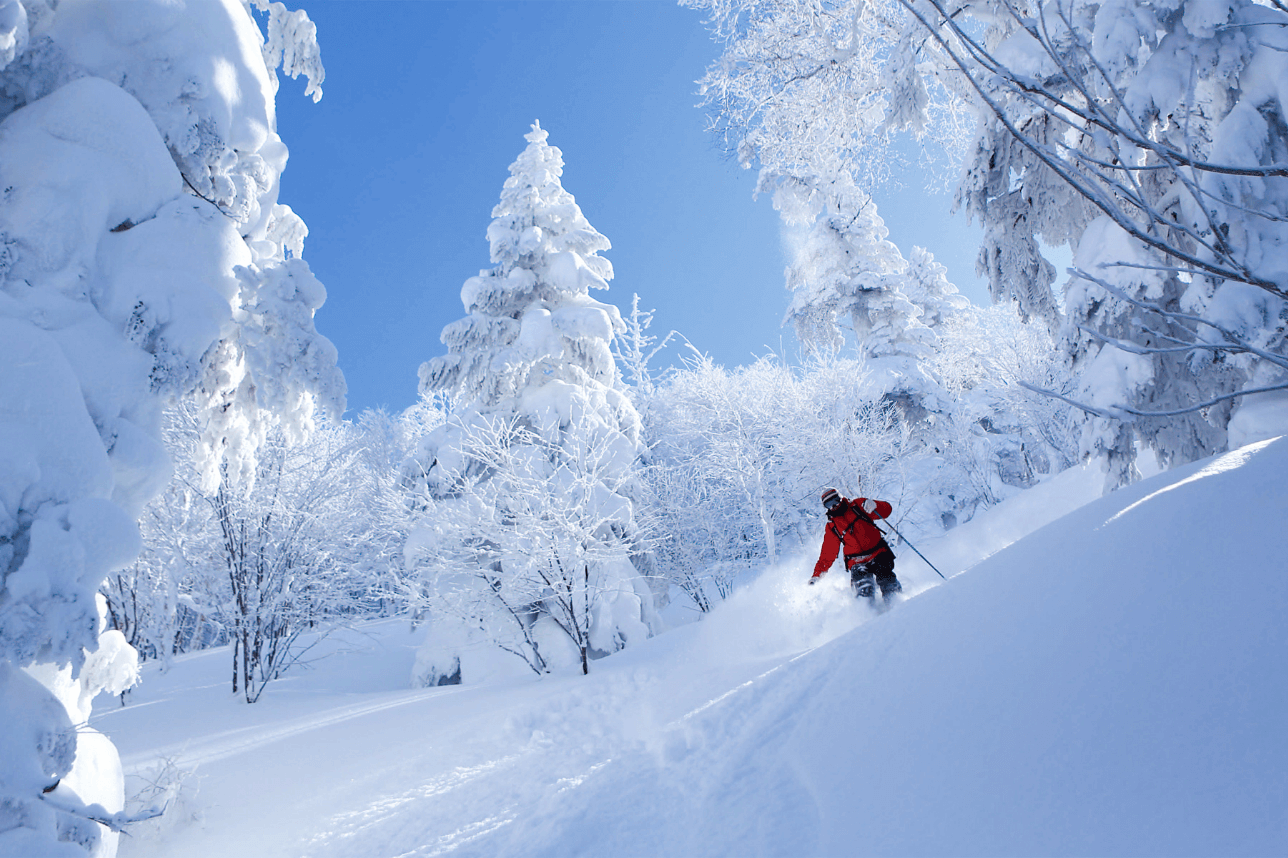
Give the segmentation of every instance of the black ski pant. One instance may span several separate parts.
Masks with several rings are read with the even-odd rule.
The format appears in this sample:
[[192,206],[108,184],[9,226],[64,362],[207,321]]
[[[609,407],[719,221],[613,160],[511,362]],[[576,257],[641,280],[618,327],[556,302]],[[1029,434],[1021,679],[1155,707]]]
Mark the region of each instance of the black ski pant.
[[858,563],[850,563],[847,557],[847,563],[851,576],[851,583],[857,595],[864,580],[874,581],[884,598],[901,591],[902,587],[894,572],[894,556],[887,546],[883,550],[866,562]]

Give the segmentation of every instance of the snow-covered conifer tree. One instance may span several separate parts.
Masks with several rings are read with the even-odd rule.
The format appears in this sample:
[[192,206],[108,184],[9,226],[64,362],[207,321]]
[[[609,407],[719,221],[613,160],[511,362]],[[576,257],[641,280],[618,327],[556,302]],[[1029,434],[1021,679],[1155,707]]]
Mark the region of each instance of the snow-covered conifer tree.
[[[631,471],[641,451],[640,421],[621,384],[609,343],[624,326],[616,308],[591,298],[590,289],[605,289],[613,268],[599,253],[611,244],[588,223],[574,199],[561,185],[562,154],[547,143],[547,132],[534,123],[526,148],[512,165],[487,233],[494,267],[466,281],[460,292],[467,316],[442,330],[447,354],[426,362],[420,372],[422,395],[452,394],[458,404],[450,421],[424,439],[414,470],[425,491],[426,524],[409,542],[409,558],[426,570],[440,615],[430,621],[445,627],[454,611],[458,620],[490,627],[494,643],[518,637],[525,661],[540,673],[552,667],[551,643],[542,651],[542,628],[553,625],[578,648],[583,671],[590,657],[607,654],[649,633],[656,623],[652,591],[635,566],[644,563],[630,495]],[[426,653],[427,663],[451,665],[455,655]],[[437,682],[454,670],[429,670],[420,681]],[[536,487],[564,486],[566,495],[548,497]],[[430,635],[427,648],[442,647],[443,634]]]
[[908,266],[906,275],[901,282],[902,291],[909,300],[920,309],[922,323],[934,330],[964,311],[970,306],[969,300],[948,280],[946,267],[935,260],[933,254],[924,248],[915,245],[907,258]]
[[[245,467],[273,409],[293,428],[308,424],[316,396],[333,405],[343,396],[333,348],[313,331],[312,316],[325,294],[299,257],[305,226],[276,197],[287,152],[275,130],[273,103],[276,81],[251,11],[237,0],[45,3],[41,0],[6,0],[0,4],[0,408],[0,854],[49,854],[58,849],[112,855],[124,788],[112,744],[84,725],[94,694],[132,682],[134,654],[117,631],[104,633],[96,591],[108,572],[129,563],[140,549],[136,519],[145,502],[164,485],[169,469],[159,437],[159,413],[165,398],[195,394],[205,404],[206,446],[236,469]],[[296,15],[274,43],[292,57],[286,71],[320,72],[309,26]],[[269,17],[283,22],[284,9],[275,3]]]

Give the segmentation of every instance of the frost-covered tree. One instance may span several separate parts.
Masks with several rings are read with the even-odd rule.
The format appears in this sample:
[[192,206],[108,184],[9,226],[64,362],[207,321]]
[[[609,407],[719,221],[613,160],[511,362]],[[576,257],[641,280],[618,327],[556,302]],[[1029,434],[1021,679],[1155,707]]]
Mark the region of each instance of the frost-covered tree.
[[[433,579],[426,590],[443,596],[434,605],[443,614],[454,612],[450,574],[485,580],[481,596],[502,624],[518,617],[528,633],[543,620],[552,620],[580,651],[583,670],[589,657],[612,652],[656,626],[653,592],[638,567],[648,567],[631,503],[631,471],[641,452],[640,419],[623,388],[611,352],[610,341],[624,326],[616,308],[591,298],[590,289],[605,289],[613,268],[600,254],[610,243],[592,227],[561,183],[562,154],[547,143],[547,133],[534,123],[526,148],[512,165],[487,233],[494,267],[465,282],[461,293],[467,316],[442,330],[447,354],[426,362],[420,372],[422,395],[451,394],[458,405],[446,425],[427,436],[412,468],[412,482],[425,490],[426,525],[409,543],[409,559],[417,559]],[[556,514],[557,498],[532,495],[534,479],[569,487],[567,514]],[[564,603],[570,592],[550,576],[575,575],[577,598],[586,600],[574,621]],[[433,558],[447,552],[458,558],[450,570]],[[435,530],[443,521],[459,521],[463,514],[468,525]],[[543,657],[529,660],[540,672],[551,666]],[[442,638],[431,634],[426,647],[442,647]],[[469,608],[467,622],[476,622],[477,608]]]
[[145,547],[137,561],[109,576],[105,586],[110,625],[122,632],[143,657],[167,663],[173,655],[217,645],[231,645],[234,690],[253,702],[267,683],[293,665],[303,648],[300,633],[307,630],[311,641],[337,626],[393,609],[403,587],[401,560],[411,514],[399,481],[399,468],[425,430],[438,423],[433,412],[417,408],[398,418],[367,411],[357,423],[323,424],[305,442],[289,442],[279,430],[273,430],[258,454],[256,479],[247,491],[233,492],[224,483],[211,490],[203,485],[197,455],[201,434],[194,406],[187,402],[167,411],[165,440],[177,467],[165,491],[146,507],[140,523]]
[[865,370],[854,358],[824,358],[796,370],[775,356],[765,356],[749,366],[729,371],[702,357],[671,375],[659,389],[650,409],[651,462],[644,475],[650,492],[646,513],[656,524],[658,561],[662,575],[688,595],[702,611],[729,593],[737,576],[756,565],[777,560],[781,551],[816,539],[819,491],[830,484],[854,495],[860,486],[903,498],[902,482],[896,458],[902,440],[892,410],[863,395]]
[[785,318],[807,351],[835,351],[842,347],[847,331],[855,335],[862,351],[882,350],[883,345],[869,339],[878,317],[884,315],[878,308],[885,293],[894,290],[907,264],[896,246],[887,240],[888,232],[869,197],[858,190],[846,177],[824,182],[785,178],[775,192],[774,202],[790,232],[790,260],[784,276],[792,297]]
[[848,382],[860,389],[858,393],[897,417],[908,440],[899,453],[911,457],[924,447],[943,446],[937,428],[954,406],[935,376],[934,365],[938,347],[936,328],[964,310],[969,303],[946,278],[946,270],[925,250],[917,247],[908,261],[886,237],[888,233],[871,200],[854,186],[852,177],[840,173],[828,181],[781,180],[774,200],[787,225],[800,223],[790,243],[793,251],[786,275],[792,298],[787,315],[806,351],[833,351],[852,343],[864,371]]
[[953,407],[940,416],[935,435],[936,450],[950,469],[943,475],[949,480],[940,492],[948,502],[940,504],[945,524],[967,520],[977,509],[991,505],[1077,462],[1079,425],[1072,408],[1055,399],[1032,391],[1031,387],[1070,392],[1074,383],[1067,363],[1045,326],[1024,324],[1013,302],[1004,302],[985,308],[968,307],[937,327],[938,345],[931,367]]
[[[886,90],[902,79],[921,85],[918,128],[931,124],[941,131],[959,124],[961,106],[941,84],[926,90],[911,63],[910,23],[897,5],[808,2],[714,2],[705,4],[718,37],[726,40],[726,53],[702,82],[710,103],[720,108],[715,124],[729,136],[744,166],[760,168],[758,191],[771,191],[785,226],[791,256],[785,278],[792,297],[786,314],[806,352],[835,351],[850,342],[863,360],[867,396],[898,415],[914,445],[929,443],[935,416],[950,407],[929,368],[937,344],[933,327],[965,303],[944,277],[937,281],[923,250],[913,266],[891,241],[867,190],[897,155],[886,132],[910,121],[891,114]],[[864,95],[853,91],[861,80],[868,82]],[[926,306],[910,300],[910,292],[923,296]],[[951,143],[954,133],[936,137]]]
[[[762,168],[762,186],[784,176],[828,175],[839,164],[862,182],[879,179],[891,132],[906,128],[921,139],[964,141],[957,119],[973,110],[979,131],[968,150],[957,202],[986,228],[979,263],[997,300],[1015,299],[1024,318],[1038,320],[1059,334],[1081,381],[1071,398],[1089,411],[1082,450],[1109,460],[1111,485],[1131,477],[1137,445],[1147,446],[1166,465],[1205,455],[1272,428],[1260,425],[1285,396],[1284,279],[1281,256],[1287,127],[1277,93],[1285,76],[1285,10],[1279,4],[1072,0],[1010,0],[985,4],[936,0],[693,0],[707,11],[726,52],[703,80],[703,90],[744,164]],[[1072,246],[1079,271],[1062,296],[1053,289],[1057,274],[1041,254],[1041,243]]]
[[839,169],[853,173],[861,186],[888,177],[890,165],[905,159],[904,150],[888,132],[909,129],[914,130],[924,164],[933,165],[939,154],[957,152],[970,141],[975,117],[960,76],[942,73],[950,64],[934,50],[934,43],[897,0],[681,0],[686,5],[705,11],[714,38],[723,46],[723,55],[710,66],[700,83],[704,102],[714,110],[710,123],[744,166],[760,169],[760,191],[772,191],[782,177],[832,177]]
[[[343,398],[333,348],[313,331],[312,316],[325,294],[299,259],[305,227],[276,197],[287,150],[276,133],[272,101],[277,82],[263,50],[267,46],[248,8],[234,0],[118,3],[5,0],[0,9],[0,503],[0,854],[50,854],[58,849],[113,854],[122,800],[122,776],[111,744],[84,725],[95,693],[131,682],[133,653],[118,632],[103,632],[96,591],[108,573],[129,563],[140,549],[135,517],[169,475],[158,427],[165,399],[193,395],[204,403],[207,448],[240,469],[276,410],[292,429],[309,423],[317,396],[330,405]],[[277,30],[278,61],[290,55],[287,71],[321,69],[305,60],[312,33],[297,15],[293,27]]]
[[624,331],[615,336],[612,344],[613,354],[631,393],[636,397],[635,402],[638,411],[642,402],[647,402],[656,391],[655,372],[650,364],[656,356],[680,335],[673,330],[659,340],[656,336],[648,332],[652,324],[654,311],[640,309],[640,295],[635,294],[632,299],[631,312],[624,320]]
[[[984,37],[993,50],[961,63],[980,43],[935,7],[924,18],[939,25],[986,107],[980,142],[959,196],[989,230],[984,258],[1000,260],[993,277],[996,293],[1023,279],[1006,276],[1005,264],[1041,239],[1073,246],[1078,273],[1066,289],[1066,341],[1080,383],[1073,397],[1092,414],[1084,430],[1083,450],[1106,457],[1113,483],[1131,479],[1137,444],[1146,445],[1165,467],[1225,449],[1237,410],[1250,409],[1237,424],[1250,422],[1263,403],[1242,397],[1257,389],[1282,389],[1288,364],[1283,348],[1285,277],[1276,247],[1283,243],[1284,160],[1288,155],[1288,133],[1275,91],[1288,74],[1283,58],[1285,12],[1252,3],[1056,3],[1036,5],[1007,4]],[[1033,281],[1038,301],[1051,305],[1049,273]]]
[[933,254],[924,248],[914,246],[907,258],[908,267],[905,276],[900,283],[901,289],[910,302],[920,310],[922,323],[934,331],[958,316],[970,306],[969,300],[947,279],[947,268],[935,260]]
[[796,504],[782,505],[783,496],[792,490],[783,485],[791,471],[792,449],[798,438],[808,434],[809,426],[799,421],[806,409],[790,368],[771,358],[733,372],[736,379],[708,358],[701,359],[672,381],[666,399],[666,410],[658,417],[670,427],[662,443],[668,448],[659,454],[671,459],[701,460],[701,470],[706,482],[724,484],[758,534],[756,555],[777,562],[779,536],[789,525],[784,519]]
[[[631,556],[638,546],[620,536],[633,526],[633,504],[624,496],[635,478],[634,470],[621,467],[618,440],[590,412],[594,405],[576,390],[571,393],[572,418],[562,432],[531,425],[523,418],[494,416],[469,423],[457,437],[463,465],[480,475],[456,474],[457,497],[425,500],[426,514],[407,549],[425,575],[421,604],[430,609],[432,633],[417,666],[418,684],[431,684],[461,673],[461,647],[471,642],[487,642],[521,658],[535,673],[543,674],[572,662],[587,674],[591,658],[606,655],[649,636],[649,607],[637,584]],[[546,413],[545,420],[558,421],[555,413]]]
[[376,587],[396,559],[392,542],[399,528],[373,515],[383,498],[376,476],[361,466],[362,440],[353,426],[320,428],[306,443],[291,443],[275,428],[261,448],[253,487],[247,492],[232,491],[224,482],[210,498],[213,551],[203,558],[203,566],[226,582],[219,611],[232,652],[232,690],[253,704],[268,684],[298,662],[318,637],[340,625],[373,615],[377,607]]

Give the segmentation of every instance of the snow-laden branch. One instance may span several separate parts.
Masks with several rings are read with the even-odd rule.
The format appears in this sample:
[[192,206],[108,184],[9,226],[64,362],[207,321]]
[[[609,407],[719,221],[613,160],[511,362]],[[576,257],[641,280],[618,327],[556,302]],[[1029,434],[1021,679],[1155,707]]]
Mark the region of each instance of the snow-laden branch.
[[1020,382],[1021,386],[1032,392],[1061,401],[1091,415],[1117,421],[1129,422],[1136,418],[1158,418],[1175,417],[1195,413],[1219,404],[1246,396],[1284,390],[1288,390],[1288,382],[1280,384],[1247,389],[1215,397],[1206,401],[1182,408],[1166,410],[1146,410],[1123,405],[1116,405],[1103,408],[1091,405],[1083,401],[1025,382]]
[[115,833],[129,835],[128,826],[163,816],[167,807],[154,807],[135,813],[118,812],[114,813],[109,812],[100,804],[85,804],[71,796],[62,796],[56,788],[51,788],[44,791],[38,796],[41,801],[58,812],[103,825]]
[[[1154,303],[1131,297],[1122,289],[1102,279],[1077,268],[1071,268],[1069,274],[1096,284],[1118,299],[1138,308],[1171,320],[1210,328],[1226,339],[1220,343],[1204,343],[1197,340],[1189,346],[1195,349],[1213,349],[1247,353],[1288,370],[1288,357],[1254,345],[1236,334],[1227,327],[1202,317],[1166,309]],[[1169,351],[1134,345],[1134,353],[1145,354],[1155,351]],[[1099,338],[1109,341],[1107,337],[1091,331]]]
[[[1168,223],[1169,228],[1179,230],[1230,264],[1221,264],[1199,256],[1141,226],[1126,212],[1098,189],[1093,182],[1084,180],[1056,153],[1021,130],[1006,109],[978,77],[973,66],[917,7],[916,0],[898,0],[926,29],[944,52],[961,70],[980,99],[1009,134],[1057,176],[1134,238],[1209,275],[1255,286],[1282,298],[1288,298],[1288,293],[1275,281],[1259,277],[1234,260],[1220,238],[1211,244],[1190,227],[1179,223]],[[1110,123],[1051,94],[1045,88],[1021,83],[1022,78],[1001,63],[945,11],[940,0],[924,0],[939,13],[957,41],[966,47],[972,59],[991,72],[990,81],[1026,95],[1041,94],[1059,107],[1158,155],[1171,164],[1171,170],[1184,184],[1190,182],[1177,168],[1181,166],[1197,166],[1188,159],[1148,139],[1116,122]],[[1140,207],[1150,214],[1150,223],[1160,223],[1164,219],[1141,201]],[[1116,101],[1122,103],[1122,94],[1111,86]],[[1097,176],[1096,181],[1116,185],[1104,176]],[[1211,229],[1212,235],[1221,236],[1221,229]],[[1058,117],[1057,111],[1044,111]],[[1202,209],[1213,227],[1206,209]]]

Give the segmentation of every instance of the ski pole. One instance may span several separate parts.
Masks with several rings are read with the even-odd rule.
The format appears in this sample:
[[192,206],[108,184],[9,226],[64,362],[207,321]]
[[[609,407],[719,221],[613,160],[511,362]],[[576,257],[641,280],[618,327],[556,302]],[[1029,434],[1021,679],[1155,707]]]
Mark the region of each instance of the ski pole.
[[892,522],[887,520],[886,523],[899,539],[902,543],[907,545],[933,570],[943,579],[946,580],[946,576],[935,567],[920,551],[899,532]]

